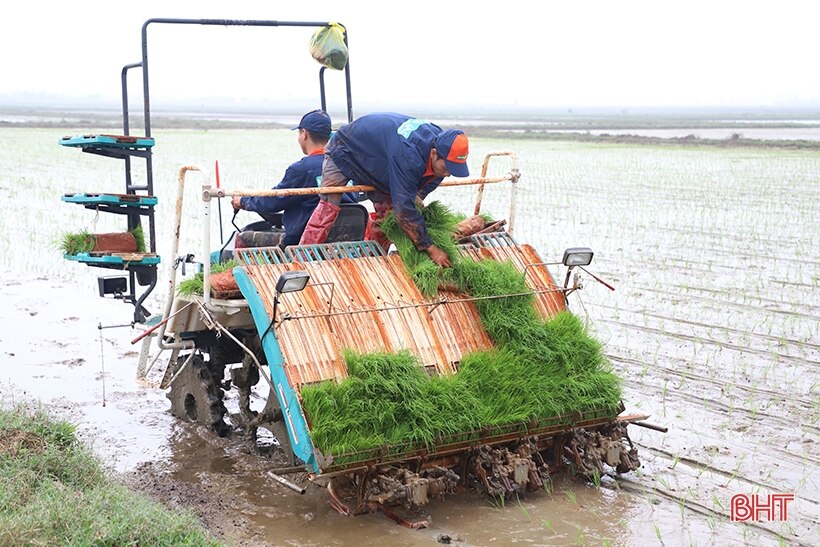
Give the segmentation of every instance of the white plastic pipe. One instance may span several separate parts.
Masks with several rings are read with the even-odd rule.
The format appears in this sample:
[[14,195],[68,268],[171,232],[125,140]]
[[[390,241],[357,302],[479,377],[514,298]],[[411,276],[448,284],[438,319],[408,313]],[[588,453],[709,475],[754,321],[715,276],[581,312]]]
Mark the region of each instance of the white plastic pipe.
[[[178,255],[184,196],[184,186],[186,175],[189,171],[198,171],[203,174],[201,169],[195,166],[184,166],[179,169],[178,176],[178,183],[177,198],[175,204],[175,218],[172,242],[171,260],[168,279],[168,291],[166,299],[166,305],[163,317],[163,321],[170,317],[175,294],[175,287],[176,269],[174,259]],[[167,320],[160,327],[157,337],[157,344],[160,349],[190,349],[194,347],[194,341],[184,341],[178,340],[171,343],[166,343],[164,339],[167,326]]]

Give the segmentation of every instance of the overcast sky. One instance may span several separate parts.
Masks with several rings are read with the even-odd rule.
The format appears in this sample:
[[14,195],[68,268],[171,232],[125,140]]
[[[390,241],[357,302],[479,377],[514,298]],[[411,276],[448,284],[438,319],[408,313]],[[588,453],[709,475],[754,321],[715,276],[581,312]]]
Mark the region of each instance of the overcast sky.
[[[140,32],[143,21],[154,17],[338,21],[348,26],[354,103],[383,104],[493,105],[499,107],[662,106],[820,106],[820,9],[814,1],[672,1],[454,2],[418,0],[403,2],[302,1],[234,1],[46,2],[31,0],[6,2],[0,20],[0,100],[29,95],[88,97],[117,104],[120,96],[119,72],[124,64],[140,61]],[[317,65],[307,52],[311,30],[287,28],[216,28],[151,25],[148,32],[151,89],[154,103],[219,97],[259,103],[318,96]],[[140,95],[140,75],[134,72],[132,96]],[[334,73],[329,78],[332,92],[342,79]]]

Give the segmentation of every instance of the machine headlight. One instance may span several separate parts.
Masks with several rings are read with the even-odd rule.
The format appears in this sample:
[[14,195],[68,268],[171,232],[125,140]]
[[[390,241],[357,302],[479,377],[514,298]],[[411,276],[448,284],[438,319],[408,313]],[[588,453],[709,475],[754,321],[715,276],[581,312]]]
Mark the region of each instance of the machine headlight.
[[582,247],[578,247],[574,248],[569,248],[565,250],[562,261],[564,265],[569,267],[582,266],[586,266],[591,263],[594,253],[590,248]]

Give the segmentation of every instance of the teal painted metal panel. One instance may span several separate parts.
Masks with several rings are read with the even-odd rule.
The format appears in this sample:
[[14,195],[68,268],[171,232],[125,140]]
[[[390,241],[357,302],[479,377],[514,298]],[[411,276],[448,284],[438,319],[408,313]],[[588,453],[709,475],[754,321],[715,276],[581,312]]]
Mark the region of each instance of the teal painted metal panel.
[[266,357],[277,396],[285,417],[285,421],[293,452],[317,473],[321,471],[314,455],[314,449],[303,412],[295,390],[290,385],[283,367],[284,360],[279,343],[276,338],[274,329],[267,330],[271,320],[266,310],[262,299],[244,267],[235,267],[233,273],[240,290],[247,301],[259,335],[268,332],[261,340],[261,344]]
[[58,142],[60,145],[73,147],[112,148],[149,148],[154,146],[155,142],[154,138],[138,137],[131,137],[116,135],[76,135],[78,136],[63,137]]
[[74,194],[61,196],[62,201],[70,203],[91,204],[110,204],[126,206],[153,206],[157,204],[158,200],[156,196],[136,196],[132,199],[113,194],[97,194],[78,193]]
[[127,260],[120,256],[93,256],[88,253],[79,253],[75,255],[65,254],[62,256],[68,260],[76,261],[91,264],[116,264],[131,265],[135,266],[140,265],[151,265],[160,263],[160,257],[156,256],[146,257],[140,260]]

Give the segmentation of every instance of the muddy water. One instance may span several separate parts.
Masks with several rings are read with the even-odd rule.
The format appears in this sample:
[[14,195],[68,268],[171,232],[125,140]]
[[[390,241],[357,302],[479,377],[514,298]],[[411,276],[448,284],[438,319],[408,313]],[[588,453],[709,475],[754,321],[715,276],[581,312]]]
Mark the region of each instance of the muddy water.
[[[433,501],[420,516],[429,518],[430,528],[410,531],[378,515],[345,517],[331,509],[323,489],[304,480],[302,475],[291,476],[309,485],[303,497],[264,476],[271,463],[253,453],[241,439],[219,439],[195,424],[179,423],[168,414],[169,403],[162,392],[137,386],[134,377],[137,354],[130,341],[135,335],[130,328],[97,329],[123,320],[121,304],[87,297],[93,288],[91,284],[43,279],[23,280],[6,271],[2,288],[6,310],[2,318],[0,345],[5,364],[0,375],[0,395],[5,403],[41,401],[60,417],[79,424],[79,434],[115,470],[134,486],[174,506],[192,507],[212,530],[232,544],[342,545],[395,543],[402,545],[429,545],[446,536],[463,545],[503,545],[514,544],[555,545],[573,543],[643,544],[656,535],[646,516],[657,509],[639,496],[609,488],[597,489],[565,479],[556,479],[553,493],[539,492],[500,506],[472,493],[449,497],[446,503]],[[236,402],[228,399],[230,409]]]
[[434,501],[421,513],[408,513],[408,516],[427,516],[432,526],[424,530],[410,530],[396,525],[382,516],[370,515],[355,517],[342,516],[329,506],[323,488],[311,485],[302,497],[264,477],[265,464],[258,457],[229,450],[230,456],[226,457],[226,447],[197,428],[178,428],[171,441],[172,459],[166,466],[175,481],[191,484],[220,483],[219,488],[225,497],[232,500],[233,508],[243,521],[244,532],[254,540],[275,544],[297,544],[339,545],[396,543],[402,545],[429,545],[442,535],[458,538],[463,544],[562,544],[581,539],[596,544],[623,537],[625,520],[641,511],[641,501],[634,497],[611,491],[582,488],[562,480],[556,481],[554,495],[531,495],[524,499],[507,502],[507,507],[500,507],[470,493],[449,498],[445,503]]
[[167,401],[161,392],[137,388],[133,378],[138,352],[129,343],[132,332],[130,328],[98,329],[98,325],[109,326],[123,323],[123,304],[88,298],[94,296],[92,284],[49,280],[45,278],[16,278],[6,272],[2,286],[4,310],[0,325],[0,351],[4,361],[0,378],[3,403],[42,401],[60,417],[79,424],[81,434],[114,469],[126,470],[141,462],[158,456],[167,444],[168,431],[173,423],[172,416],[152,410],[161,408]]
[[[118,303],[85,297],[93,287],[87,284],[39,279],[23,281],[7,273],[2,287],[7,308],[2,321],[2,354],[6,363],[0,378],[0,393],[6,402],[40,400],[61,416],[80,425],[80,434],[106,462],[132,485],[173,506],[193,508],[211,530],[230,543],[246,545],[337,545],[370,544],[430,545],[446,537],[465,545],[549,545],[582,544],[643,545],[658,541],[659,530],[664,530],[666,544],[687,544],[687,538],[718,538],[707,520],[689,512],[674,500],[645,494],[636,483],[627,490],[608,480],[600,490],[563,477],[556,479],[552,493],[538,492],[500,506],[469,492],[448,498],[446,502],[433,501],[423,513],[431,522],[426,530],[407,530],[378,515],[344,517],[328,506],[324,490],[293,475],[309,486],[302,497],[264,476],[271,462],[257,456],[240,439],[219,439],[198,425],[177,422],[168,412],[169,403],[160,391],[138,387],[133,379],[137,354],[130,342],[134,335],[130,328],[97,329],[121,321],[123,310]],[[653,452],[641,453],[650,467],[655,466]],[[684,519],[686,533],[670,534]],[[658,444],[651,431],[647,443]],[[230,410],[237,403],[231,398],[226,402]],[[672,452],[680,447],[660,443]]]

